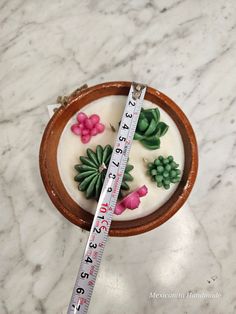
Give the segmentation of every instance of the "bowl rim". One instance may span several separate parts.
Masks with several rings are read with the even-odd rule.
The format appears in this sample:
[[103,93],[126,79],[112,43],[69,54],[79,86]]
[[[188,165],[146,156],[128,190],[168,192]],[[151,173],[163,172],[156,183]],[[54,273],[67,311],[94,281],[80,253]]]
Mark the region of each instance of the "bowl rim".
[[[69,98],[68,104],[59,108],[49,121],[44,131],[40,146],[39,157],[39,164],[41,177],[48,195],[55,206],[63,215],[67,219],[76,225],[86,230],[90,230],[94,215],[90,214],[82,208],[72,199],[62,183],[59,173],[57,162],[57,149],[61,134],[70,118],[78,111],[87,104],[94,100],[111,95],[127,95],[132,82],[124,81],[114,81],[100,84],[83,89],[77,94]],[[140,234],[152,230],[165,222],[169,219],[180,209],[187,199],[193,187],[196,178],[198,167],[198,152],[196,138],[192,127],[188,119],[178,105],[167,96],[159,91],[151,87],[147,87],[145,99],[149,100],[160,107],[167,112],[174,121],[180,132],[184,146],[184,153],[185,157],[184,168],[182,178],[177,188],[170,198],[163,205],[147,216],[130,220],[112,221],[109,233],[110,236],[130,236]]]

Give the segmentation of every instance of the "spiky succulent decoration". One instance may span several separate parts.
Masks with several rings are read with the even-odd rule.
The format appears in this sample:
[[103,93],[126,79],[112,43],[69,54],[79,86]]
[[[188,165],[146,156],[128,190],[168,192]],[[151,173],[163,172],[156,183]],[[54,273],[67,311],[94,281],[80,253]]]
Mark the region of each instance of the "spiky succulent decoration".
[[[75,165],[75,169],[79,172],[74,178],[75,182],[79,182],[78,189],[85,193],[86,198],[90,199],[93,198],[98,200],[100,195],[101,191],[103,185],[113,149],[110,145],[106,145],[104,148],[100,145],[97,145],[95,153],[92,149],[87,149],[87,157],[81,156],[80,158],[81,164]],[[129,186],[126,182],[134,180],[132,176],[129,172],[133,169],[133,166],[128,164],[126,167],[123,179],[121,186],[120,197],[122,190],[124,191],[129,190]]]

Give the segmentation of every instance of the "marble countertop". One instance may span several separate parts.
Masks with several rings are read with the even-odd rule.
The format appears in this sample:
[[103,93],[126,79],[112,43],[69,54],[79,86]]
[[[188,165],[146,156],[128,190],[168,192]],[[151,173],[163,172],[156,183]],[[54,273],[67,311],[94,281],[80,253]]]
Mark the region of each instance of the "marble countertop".
[[134,1],[58,1],[2,0],[0,4],[0,131],[1,135],[0,216],[0,314],[27,313],[65,313],[88,234],[64,219],[52,205],[41,182],[38,165],[39,145],[44,128],[48,120],[47,104],[54,103],[58,95],[67,94],[84,83],[91,85],[112,80],[133,80],[143,82],[162,91],[175,101],[185,111],[195,130],[199,145],[200,163],[198,178],[194,189],[186,205],[172,218],[159,228],[142,235],[126,238],[109,238],[90,307],[90,313],[102,314],[205,313],[236,313],[236,195],[235,190],[236,162],[236,99],[235,95],[236,85],[236,32],[235,27],[236,1],[184,0]]

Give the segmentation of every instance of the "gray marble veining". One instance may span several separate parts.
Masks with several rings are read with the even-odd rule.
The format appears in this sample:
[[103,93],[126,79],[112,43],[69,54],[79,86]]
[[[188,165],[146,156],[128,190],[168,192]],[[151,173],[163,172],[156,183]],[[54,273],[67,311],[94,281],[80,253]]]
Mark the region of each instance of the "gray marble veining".
[[[57,1],[1,0],[0,5],[0,126],[1,142],[0,185],[0,313],[65,313],[86,240],[87,234],[66,221],[54,208],[47,197],[40,179],[38,164],[38,153],[41,136],[48,119],[46,105],[55,102],[58,94],[66,94],[84,83],[91,85],[109,80],[134,80],[143,82],[164,92],[179,104],[192,122],[199,142],[200,165],[197,183],[187,203],[171,220],[151,232],[131,238],[109,238],[90,307],[90,313],[117,314],[168,313],[236,313],[236,195],[235,191],[236,159],[236,2],[232,0],[226,1],[195,0],[125,1]],[[150,298],[150,293],[165,294],[218,294],[217,298],[197,297]]]

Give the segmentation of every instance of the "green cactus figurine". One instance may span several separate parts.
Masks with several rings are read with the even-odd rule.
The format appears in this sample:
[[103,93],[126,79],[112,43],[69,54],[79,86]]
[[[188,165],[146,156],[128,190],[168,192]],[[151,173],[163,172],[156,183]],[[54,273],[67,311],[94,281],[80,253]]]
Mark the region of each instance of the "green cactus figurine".
[[162,137],[168,130],[168,125],[163,122],[160,122],[160,112],[158,108],[148,109],[143,109],[142,107],[134,138],[135,140],[139,140],[145,147],[151,150],[154,150],[160,148],[160,137]]
[[162,157],[164,156],[159,156],[158,158],[153,161],[155,162],[149,163],[148,162],[148,167],[147,174],[151,176],[152,181],[155,181],[158,187],[164,187],[165,189],[169,189],[171,183],[176,183],[180,181],[180,174],[182,172],[178,169],[176,169],[180,166],[175,162],[173,157],[172,156],[168,156],[167,158]]
[[[88,199],[93,198],[98,200],[100,195],[101,191],[103,185],[113,149],[110,145],[106,145],[104,148],[100,145],[98,145],[95,152],[88,148],[87,151],[87,157],[81,156],[80,158],[81,164],[75,165],[75,169],[79,172],[74,178],[75,181],[79,183],[78,187],[80,191],[83,191]],[[123,179],[121,186],[121,191],[129,190],[129,186],[126,182],[134,180],[129,172],[133,169],[133,166],[128,164],[126,167]],[[120,197],[122,196],[120,191]]]

